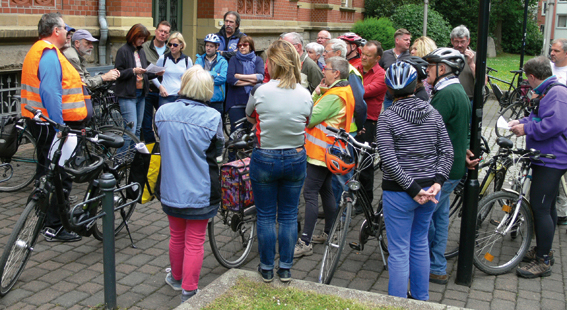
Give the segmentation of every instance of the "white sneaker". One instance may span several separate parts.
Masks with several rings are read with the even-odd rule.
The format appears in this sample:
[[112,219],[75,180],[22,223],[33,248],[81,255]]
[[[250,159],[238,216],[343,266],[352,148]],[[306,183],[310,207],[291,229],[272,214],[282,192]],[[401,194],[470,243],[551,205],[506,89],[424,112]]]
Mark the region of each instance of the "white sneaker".
[[312,244],[306,245],[304,241],[300,239],[299,239],[297,244],[295,245],[294,254],[294,258],[296,258],[304,256],[308,256],[313,254],[313,248]]
[[326,242],[328,238],[328,234],[323,232],[321,234],[312,236],[312,243],[317,244],[322,244]]

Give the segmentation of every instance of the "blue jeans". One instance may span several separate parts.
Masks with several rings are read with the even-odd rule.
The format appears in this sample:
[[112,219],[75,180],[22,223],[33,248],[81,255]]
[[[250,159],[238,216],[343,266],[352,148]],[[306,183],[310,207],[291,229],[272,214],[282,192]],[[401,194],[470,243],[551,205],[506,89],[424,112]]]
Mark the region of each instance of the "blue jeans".
[[251,181],[257,213],[257,225],[258,247],[260,255],[260,267],[265,270],[272,270],[274,266],[276,243],[276,218],[279,225],[278,240],[280,259],[279,268],[290,269],[293,264],[294,249],[297,239],[297,222],[299,199],[306,175],[306,152],[303,148],[299,152],[295,149],[281,149],[277,150],[263,149],[254,149],[251,157],[250,172]]
[[143,118],[142,131],[145,143],[152,143],[156,141],[154,133],[152,124],[154,115],[154,110],[157,110],[159,107],[159,101],[160,97],[158,92],[149,92],[146,97]]
[[460,181],[460,179],[456,179],[454,180],[447,180],[442,187],[440,192],[441,194],[431,220],[428,236],[430,252],[430,272],[436,275],[445,275],[446,273],[447,262],[444,256],[446,248],[448,236],[449,217],[450,199],[451,194]]
[[[127,98],[119,97],[118,99],[122,116],[125,122],[128,123],[133,122],[133,127],[131,128],[127,126],[126,130],[132,133],[139,138],[140,136],[140,131],[143,119],[145,106],[145,97],[142,95],[143,91],[141,90],[136,90],[136,98]],[[132,142],[130,138],[126,135],[124,135],[124,146],[120,148],[117,152],[118,153],[125,151],[129,147]]]
[[422,205],[418,204],[406,192],[383,191],[383,209],[387,233],[389,256],[388,260],[389,268],[389,280],[388,295],[407,298],[408,279],[410,282],[410,290],[413,297],[419,300],[429,300],[429,261],[427,235],[429,225],[435,204],[430,201]]
[[176,101],[179,97],[178,95],[169,95],[171,96],[163,97],[159,96],[159,107],[163,106],[162,105]]
[[383,109],[384,111],[390,107],[393,103],[393,100],[391,99],[387,99],[389,98],[385,97],[383,103]]

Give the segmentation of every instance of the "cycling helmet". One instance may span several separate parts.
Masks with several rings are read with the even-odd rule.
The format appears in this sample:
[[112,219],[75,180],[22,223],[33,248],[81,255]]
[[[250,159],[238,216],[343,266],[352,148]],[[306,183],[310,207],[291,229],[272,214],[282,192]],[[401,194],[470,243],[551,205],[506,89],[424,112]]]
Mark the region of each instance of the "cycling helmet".
[[104,160],[101,156],[91,154],[87,156],[77,155],[73,156],[68,160],[65,163],[63,167],[64,171],[68,174],[75,183],[83,183],[91,181],[97,178],[100,174],[102,172]]
[[459,51],[452,48],[443,48],[439,48],[435,50],[422,58],[430,64],[437,63],[443,63],[448,65],[451,69],[454,74],[458,76],[463,70],[465,65],[465,59],[463,55]]
[[354,33],[346,33],[341,36],[338,37],[338,39],[341,39],[349,43],[352,43],[358,45],[356,46],[360,46],[362,44],[362,40],[363,40],[360,36]]
[[387,87],[391,89],[391,91],[395,97],[400,97],[410,95],[414,93],[417,83],[417,72],[415,68],[409,64],[405,62],[396,62],[389,67],[386,72],[385,81]]
[[415,68],[417,72],[418,80],[423,80],[427,78],[427,74],[426,70],[429,64],[428,62],[417,56],[410,56],[410,57],[403,60],[403,61],[408,63],[414,67]]
[[210,34],[208,34],[204,39],[205,44],[207,42],[208,42],[216,44],[220,44],[221,43],[220,39],[216,34],[212,33]]
[[341,175],[345,175],[351,171],[354,168],[355,164],[353,157],[350,155],[346,149],[344,149],[335,143],[335,144],[328,146],[325,153],[325,161],[328,169],[334,174]]

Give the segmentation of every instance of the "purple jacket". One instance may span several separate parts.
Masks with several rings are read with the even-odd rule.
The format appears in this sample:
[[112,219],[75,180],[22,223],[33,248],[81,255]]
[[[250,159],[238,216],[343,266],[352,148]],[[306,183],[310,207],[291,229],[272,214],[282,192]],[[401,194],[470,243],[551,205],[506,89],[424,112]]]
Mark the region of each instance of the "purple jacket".
[[[551,159],[541,158],[546,167],[561,169],[567,169],[567,88],[560,86],[553,86],[540,102],[538,115],[533,112],[527,117],[520,120],[520,123],[524,124],[524,130],[526,134],[526,147],[535,149],[547,154],[552,154],[556,155],[556,159]],[[552,76],[540,84],[534,91],[538,94],[542,94],[550,83],[558,83],[557,77]],[[540,161],[532,164],[543,165]]]

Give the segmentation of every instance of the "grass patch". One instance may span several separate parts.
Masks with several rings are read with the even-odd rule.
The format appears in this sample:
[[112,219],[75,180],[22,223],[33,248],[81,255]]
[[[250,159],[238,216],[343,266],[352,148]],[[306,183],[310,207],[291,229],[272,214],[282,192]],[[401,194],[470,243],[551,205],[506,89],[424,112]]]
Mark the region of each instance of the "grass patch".
[[[513,54],[503,53],[498,56],[494,58],[487,58],[487,66],[492,68],[498,70],[498,72],[491,72],[491,76],[510,82],[513,78],[514,74],[509,71],[514,70],[519,70],[520,60],[520,54]],[[503,91],[508,90],[508,86],[504,83],[496,81],[497,83]],[[524,63],[536,56],[531,56],[525,55],[524,59]]]
[[271,286],[272,285],[252,281],[243,277],[239,277],[234,285],[227,292],[220,296],[211,304],[204,308],[210,310],[241,309],[245,310],[254,309],[279,309],[283,308],[292,309],[354,309],[360,310],[367,309],[381,309],[386,310],[403,309],[394,307],[378,307],[372,304],[367,304],[351,299],[345,299],[330,295],[318,294],[312,291],[303,291],[290,287],[284,289]]

